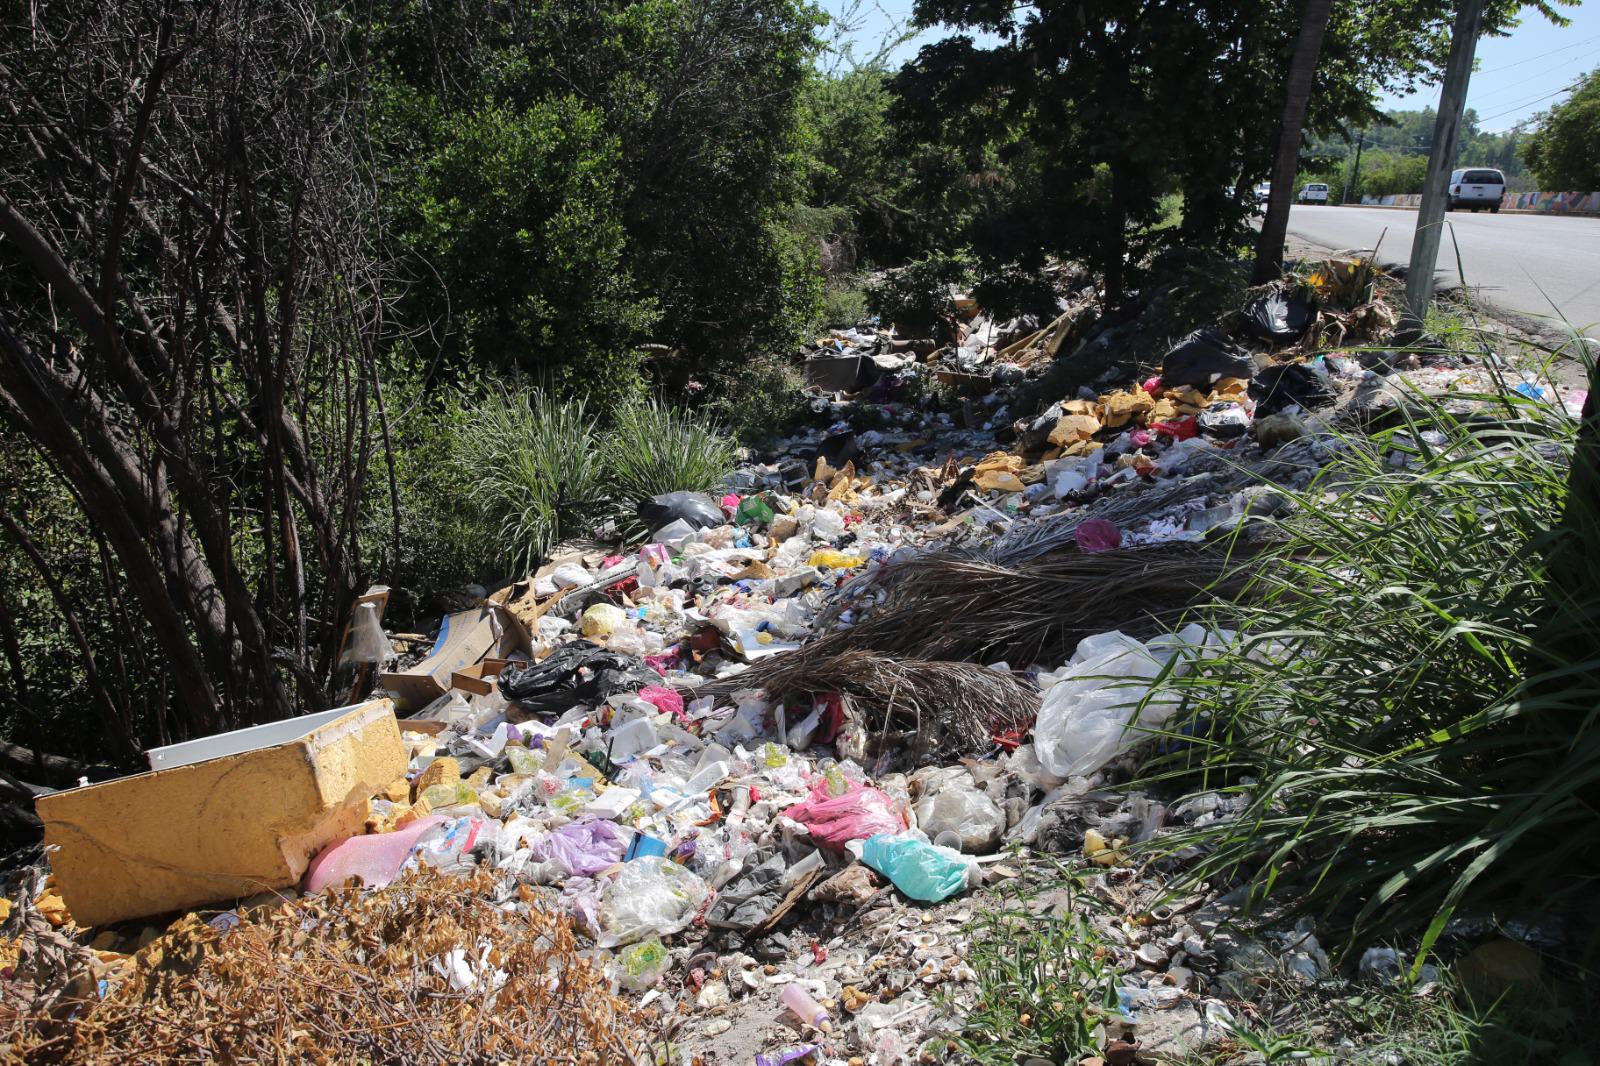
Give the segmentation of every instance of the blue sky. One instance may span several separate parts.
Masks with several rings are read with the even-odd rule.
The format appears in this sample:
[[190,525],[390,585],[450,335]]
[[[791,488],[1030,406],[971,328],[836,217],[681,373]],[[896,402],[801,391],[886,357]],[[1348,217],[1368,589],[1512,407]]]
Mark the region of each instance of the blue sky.
[[[1525,9],[1523,23],[1504,38],[1487,38],[1479,41],[1477,69],[1470,84],[1467,104],[1478,111],[1481,128],[1502,131],[1528,119],[1566,96],[1562,91],[1584,73],[1600,66],[1600,0],[1592,0],[1583,6],[1563,9],[1570,20],[1568,27],[1554,27],[1531,9]],[[912,0],[861,0],[862,24],[856,43],[857,54],[871,50],[895,22],[908,22],[913,5]],[[1408,97],[1384,97],[1381,107],[1419,109],[1437,103],[1437,86],[1430,86]],[[920,44],[943,36],[943,31],[934,28],[893,54],[900,62],[913,55]],[[831,13],[840,13],[851,0],[821,0],[822,6]]]

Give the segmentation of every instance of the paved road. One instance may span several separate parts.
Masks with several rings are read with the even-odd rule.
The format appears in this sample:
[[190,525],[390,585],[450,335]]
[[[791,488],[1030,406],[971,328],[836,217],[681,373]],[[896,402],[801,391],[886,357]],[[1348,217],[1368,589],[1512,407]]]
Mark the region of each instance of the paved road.
[[[1448,213],[1439,258],[1440,286],[1458,283],[1457,245],[1467,284],[1498,309],[1551,320],[1553,302],[1567,320],[1593,338],[1600,338],[1600,218],[1567,218],[1536,215],[1473,213],[1460,211]],[[1379,259],[1386,264],[1407,264],[1416,222],[1415,210],[1304,206],[1291,209],[1289,233],[1334,249],[1379,249]]]

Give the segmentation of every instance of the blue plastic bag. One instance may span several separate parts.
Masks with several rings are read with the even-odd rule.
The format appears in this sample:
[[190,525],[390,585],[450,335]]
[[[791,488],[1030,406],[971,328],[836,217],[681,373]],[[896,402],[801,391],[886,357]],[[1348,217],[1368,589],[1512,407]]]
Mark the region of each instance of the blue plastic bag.
[[964,889],[967,883],[967,863],[929,844],[908,835],[877,834],[867,839],[861,861],[889,878],[902,893],[911,898],[928,902],[939,902]]

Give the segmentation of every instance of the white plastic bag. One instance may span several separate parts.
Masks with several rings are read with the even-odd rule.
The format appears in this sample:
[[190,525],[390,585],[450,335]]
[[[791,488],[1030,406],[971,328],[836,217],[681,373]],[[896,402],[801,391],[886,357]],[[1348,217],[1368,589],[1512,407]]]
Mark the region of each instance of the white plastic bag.
[[359,607],[355,618],[350,627],[348,640],[340,664],[378,664],[395,657],[395,652],[379,621],[375,603],[363,603]]
[[1158,637],[1145,644],[1116,630],[1082,640],[1066,672],[1046,693],[1034,730],[1034,747],[1044,769],[1061,778],[1088,776],[1101,768],[1119,753],[1139,741],[1139,731],[1127,729],[1137,715],[1139,729],[1161,729],[1177,708],[1177,701],[1172,697],[1152,698],[1140,708],[1155,680],[1175,657],[1171,676],[1180,676],[1201,647],[1221,640],[1194,624],[1178,633]]
[[653,936],[664,936],[678,932],[689,925],[709,894],[706,883],[689,869],[661,856],[647,856],[626,862],[602,890],[597,918],[598,927],[597,946],[610,947],[632,943]]
[[985,794],[969,785],[957,784],[921,798],[914,807],[918,827],[931,837],[937,838],[941,833],[950,832],[961,838],[960,850],[967,854],[980,854],[993,849],[999,842],[1007,824],[1006,815],[1000,807]]

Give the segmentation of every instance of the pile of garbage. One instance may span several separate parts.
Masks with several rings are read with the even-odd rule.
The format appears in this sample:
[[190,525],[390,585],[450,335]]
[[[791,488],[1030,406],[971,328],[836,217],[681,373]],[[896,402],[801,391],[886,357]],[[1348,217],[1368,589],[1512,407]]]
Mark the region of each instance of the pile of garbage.
[[[415,895],[440,870],[511,915],[565,915],[581,934],[555,983],[571,1003],[578,972],[656,1013],[672,1048],[728,1062],[914,1061],[938,1033],[960,1030],[957,1008],[974,977],[961,955],[977,888],[1017,876],[1030,850],[1080,854],[1131,914],[1155,895],[1123,850],[1199,818],[1231,817],[1237,797],[1174,807],[1113,790],[1122,763],[1177,710],[1153,686],[1234,638],[1182,622],[1185,611],[1237,580],[1249,545],[1217,548],[1217,535],[1285,505],[1272,484],[1304,486],[1343,444],[1334,424],[1373,415],[1398,363],[1312,352],[1307,335],[1373,319],[1373,312],[1320,311],[1315,295],[1272,291],[1252,300],[1228,331],[1206,327],[1184,338],[1142,379],[1062,398],[1037,414],[1012,410],[1009,389],[1073,336],[1071,314],[1009,340],[982,321],[945,355],[897,352],[893,334],[844,330],[809,368],[819,409],[834,423],[779,442],[770,461],[749,463],[718,493],[675,493],[639,503],[648,541],[625,551],[575,549],[444,621],[427,654],[400,661],[381,621],[387,589],[364,596],[345,638],[346,660],[366,665],[378,702],[318,719],[313,731],[158,748],[145,781],[170,789],[207,767],[294,747],[322,783],[305,819],[272,821],[276,858],[222,891],[215,859],[197,885],[177,853],[167,906],[92,889],[106,863],[41,801],[64,903],[51,927],[73,931],[72,914],[104,927],[79,933],[107,990],[147,971],[153,932],[135,919],[270,889],[307,930],[335,928],[350,888]],[[1201,1022],[1221,1011],[1222,973],[1195,975],[1207,938],[1168,911],[1136,938],[1111,928],[1136,995],[1105,1024],[1108,1042],[1138,1029],[1141,1010],[1184,1009]],[[474,931],[415,947],[415,972],[500,1010],[515,948]],[[890,382],[932,372],[983,390],[954,411],[895,402]],[[99,786],[60,795],[80,832]],[[859,403],[880,407],[884,429],[854,431],[845,416]],[[1430,370],[1452,385],[1479,370],[1445,366]]]

